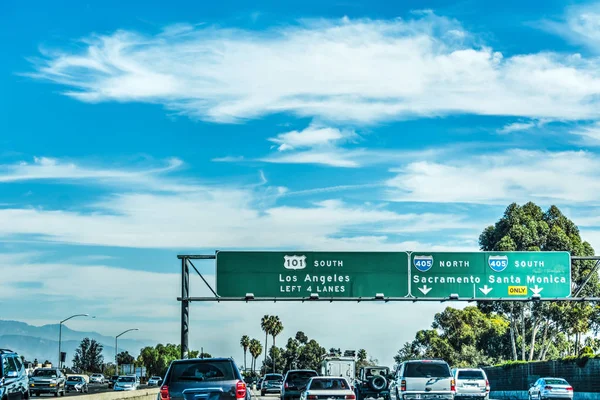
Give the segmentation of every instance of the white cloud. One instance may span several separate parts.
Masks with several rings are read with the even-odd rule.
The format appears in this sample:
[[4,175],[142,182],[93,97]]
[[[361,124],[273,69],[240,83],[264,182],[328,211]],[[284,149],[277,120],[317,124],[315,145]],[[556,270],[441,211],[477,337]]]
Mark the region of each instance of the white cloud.
[[278,150],[283,151],[292,150],[300,148],[308,148],[325,146],[331,146],[342,139],[354,135],[354,132],[344,132],[337,128],[323,127],[312,125],[301,131],[291,131],[277,135],[277,137],[268,139],[272,142],[279,144]]
[[[97,265],[84,266],[76,264],[50,263],[35,263],[30,256],[18,263],[0,263],[0,272],[4,277],[0,285],[0,298],[3,303],[22,296],[22,289],[19,285],[34,282],[39,285],[31,289],[30,294],[53,301],[57,298],[69,300],[72,304],[93,300],[96,313],[104,313],[114,318],[126,317],[134,315],[143,316],[151,309],[154,317],[163,318],[172,316],[177,307],[174,301],[177,295],[179,277],[177,273],[158,273]],[[161,288],[161,290],[148,290],[148,288]],[[141,281],[144,286],[138,286]]]
[[265,157],[259,160],[271,163],[286,164],[318,164],[335,167],[354,168],[362,166],[358,161],[354,160],[351,153],[341,149],[332,149],[328,151],[316,150],[303,151],[286,154]]
[[475,41],[457,22],[428,13],[420,13],[415,19],[373,20],[329,20],[307,21],[261,32],[203,26],[185,30],[171,29],[168,35],[144,36],[129,31],[118,31],[111,35],[94,36],[83,41],[84,50],[46,52],[32,76],[68,87],[65,94],[86,102],[115,101],[141,101],[163,104],[168,108],[193,117],[220,122],[234,122],[274,113],[288,112],[325,121],[371,123],[391,119],[434,116],[463,113],[541,118],[579,119],[600,117],[600,59],[548,52],[518,55],[506,57],[490,48],[473,45]]
[[457,202],[505,205],[512,202],[532,201],[537,202],[555,202],[567,204],[597,204],[600,200],[600,163],[595,154],[583,151],[546,152],[537,151],[512,150],[496,155],[472,156],[441,162],[414,162],[399,170],[394,170],[399,174],[387,182],[390,189],[390,198],[397,201],[409,201],[443,203],[452,203]]
[[[22,239],[21,235],[27,235],[27,239],[77,244],[148,248],[234,248],[242,246],[249,248],[267,248],[286,247],[328,249],[356,247],[356,238],[361,238],[364,248],[398,248],[390,234],[421,232],[425,220],[430,231],[442,231],[450,229],[474,229],[464,216],[450,214],[410,213],[399,213],[386,209],[383,205],[361,204],[350,204],[335,199],[292,206],[280,205],[276,202],[283,197],[293,195],[287,187],[269,185],[264,173],[259,171],[260,180],[258,184],[234,187],[180,183],[172,183],[170,176],[164,176],[165,169],[153,169],[131,172],[100,167],[94,168],[52,160],[29,165],[24,163],[17,166],[0,167],[6,173],[0,176],[6,182],[35,179],[54,179],[59,182],[73,180],[77,183],[121,188],[123,182],[153,183],[140,186],[137,191],[123,190],[104,196],[101,200],[80,204],[80,210],[53,208],[8,206],[0,209],[0,236],[5,240]],[[178,189],[173,192],[164,191],[162,186]],[[111,178],[106,181],[98,178]]]
[[353,206],[337,200],[330,200],[303,207],[281,206],[270,206],[263,209],[257,208],[255,203],[260,201],[257,194],[249,190],[221,189],[207,188],[191,194],[167,195],[145,194],[121,194],[91,206],[93,213],[82,213],[60,210],[20,209],[0,209],[0,237],[27,234],[45,240],[81,244],[149,248],[226,248],[230,247],[267,248],[289,247],[323,249],[346,249],[350,246],[357,247],[352,238],[360,236],[365,249],[398,247],[384,232],[420,232],[422,220],[427,218],[429,232],[451,229],[472,228],[459,216],[443,214],[436,215],[401,214],[367,205]]
[[528,130],[536,126],[536,122],[529,122],[525,123],[512,123],[505,126],[497,132],[502,133],[504,134],[509,133],[520,131]]

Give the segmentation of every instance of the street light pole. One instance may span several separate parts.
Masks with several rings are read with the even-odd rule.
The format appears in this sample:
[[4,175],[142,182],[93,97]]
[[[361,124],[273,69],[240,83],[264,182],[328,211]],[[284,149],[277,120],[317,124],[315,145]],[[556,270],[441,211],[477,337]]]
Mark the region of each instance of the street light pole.
[[132,328],[122,332],[115,337],[115,363],[116,367],[115,374],[118,375],[119,375],[118,366],[118,337],[122,336],[124,334],[131,331],[137,331],[140,329],[136,328]]
[[88,314],[75,314],[59,322],[59,345],[58,360],[58,364],[59,368],[62,368],[62,364],[61,357],[62,353],[61,351],[62,331],[62,324],[72,318],[79,317],[86,317],[90,315]]

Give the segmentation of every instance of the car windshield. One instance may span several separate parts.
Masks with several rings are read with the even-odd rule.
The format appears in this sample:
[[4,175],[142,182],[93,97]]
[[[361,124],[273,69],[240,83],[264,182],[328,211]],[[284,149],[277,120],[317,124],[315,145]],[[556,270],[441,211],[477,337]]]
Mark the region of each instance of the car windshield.
[[288,383],[295,387],[300,387],[305,386],[312,377],[317,376],[317,373],[313,371],[299,371],[293,372],[288,373],[287,378]]
[[404,373],[404,377],[421,378],[429,378],[433,377],[444,378],[451,377],[451,372],[447,364],[439,363],[428,363],[422,362],[416,363],[406,363],[406,369]]
[[567,381],[563,379],[557,378],[553,378],[549,379],[545,379],[545,383],[548,384],[549,384],[568,385]]
[[134,382],[135,380],[135,378],[133,377],[120,377],[118,380],[118,382],[128,382],[126,383]]
[[80,382],[84,379],[80,377],[69,377],[67,380],[69,381]]
[[57,376],[56,371],[52,370],[37,370],[34,372],[34,376],[37,377],[45,377],[56,378]]
[[335,378],[330,378],[324,379],[320,378],[318,379],[313,379],[310,383],[309,390],[313,391],[318,390],[342,390],[349,389],[348,384],[345,379]]
[[279,380],[283,380],[283,376],[282,375],[272,374],[270,375],[266,375],[264,379],[265,379],[265,381]]
[[151,378],[151,379],[155,380],[159,380],[162,378],[158,376],[154,376],[152,377]]
[[483,375],[483,372],[478,370],[465,370],[463,371],[459,371],[458,374],[457,378],[460,379],[477,379],[481,380],[485,379]]
[[227,360],[196,360],[198,361],[183,362],[174,364],[172,370],[170,380],[171,382],[186,381],[212,381],[235,380],[236,378],[233,370],[233,366],[231,362]]

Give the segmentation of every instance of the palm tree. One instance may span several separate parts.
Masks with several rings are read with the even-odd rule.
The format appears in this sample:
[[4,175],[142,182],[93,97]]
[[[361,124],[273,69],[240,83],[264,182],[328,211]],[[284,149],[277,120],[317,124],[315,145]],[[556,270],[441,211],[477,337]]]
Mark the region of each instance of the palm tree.
[[252,372],[254,375],[256,361],[257,357],[262,353],[262,346],[260,342],[256,339],[251,339],[249,345],[249,350],[252,357]]
[[240,341],[240,344],[244,351],[244,371],[248,370],[247,369],[246,360],[246,356],[250,343],[250,339],[247,335],[243,335]]
[[265,333],[265,347],[264,362],[266,362],[267,354],[268,341],[268,337],[271,331],[272,325],[272,317],[268,315],[264,315],[261,320],[261,328]]
[[[278,316],[272,316],[271,319],[271,329],[270,334],[272,335],[273,339],[273,346],[271,347],[275,348],[276,344],[275,340],[277,335],[279,335],[283,330],[283,325],[281,321]],[[273,373],[275,372],[276,368],[276,361],[274,357],[272,361],[273,367]]]

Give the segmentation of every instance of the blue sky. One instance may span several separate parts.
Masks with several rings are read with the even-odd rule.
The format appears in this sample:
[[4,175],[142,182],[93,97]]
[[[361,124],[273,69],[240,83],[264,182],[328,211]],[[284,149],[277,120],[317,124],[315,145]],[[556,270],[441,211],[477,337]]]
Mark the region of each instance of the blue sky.
[[[499,218],[507,204],[532,200],[545,208],[555,203],[580,226],[583,236],[595,247],[600,247],[600,220],[593,211],[598,202],[600,125],[600,3],[557,2],[403,1],[343,1],[261,2],[229,1],[211,2],[105,1],[1,2],[0,33],[4,60],[0,67],[0,256],[2,317],[41,324],[59,321],[72,311],[94,313],[96,320],[74,322],[72,327],[112,334],[133,324],[140,327],[139,337],[174,342],[178,341],[178,252],[211,253],[218,249],[407,250],[476,250],[479,232]],[[278,312],[286,326],[284,337],[301,328],[327,346],[364,347],[364,335],[369,335],[372,354],[387,364],[395,351],[419,329],[426,327],[441,305],[412,305],[401,310],[372,305],[193,304],[191,345],[220,355],[236,355],[241,334],[260,337],[259,316]],[[341,339],[333,327],[346,322],[349,314],[390,328],[374,334],[366,325]],[[330,326],[310,324],[325,313],[335,315]],[[213,280],[214,266],[204,262],[199,267]],[[205,294],[196,278],[192,294]]]

